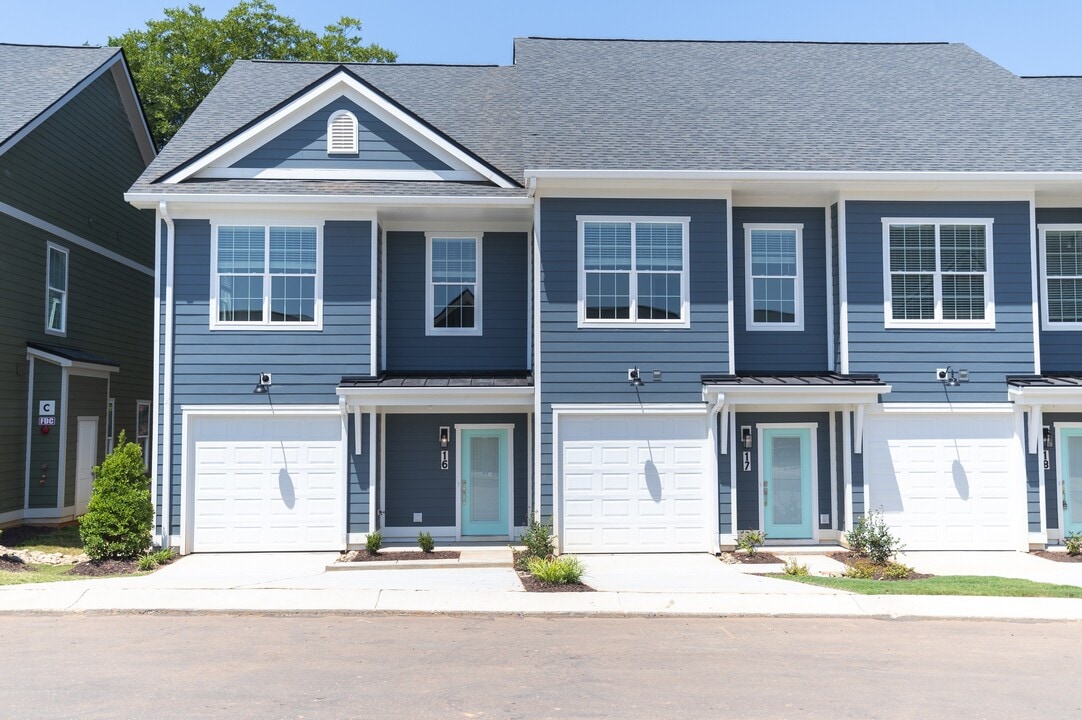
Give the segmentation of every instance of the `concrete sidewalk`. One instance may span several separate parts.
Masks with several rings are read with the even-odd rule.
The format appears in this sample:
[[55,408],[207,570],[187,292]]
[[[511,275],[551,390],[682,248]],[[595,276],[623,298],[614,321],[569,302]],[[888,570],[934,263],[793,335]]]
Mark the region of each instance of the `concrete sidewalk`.
[[[584,556],[588,582],[598,592],[526,593],[512,568],[469,568],[367,569],[363,572],[327,572],[326,567],[338,556],[334,553],[296,553],[290,554],[195,555],[182,558],[150,575],[0,587],[0,613],[132,612],[343,613],[484,613],[545,615],[778,616],[913,618],[968,618],[1022,620],[1082,620],[1082,600],[1046,598],[998,598],[913,596],[863,596],[749,574],[708,555],[656,555]],[[1037,558],[997,556],[1005,573],[1032,560],[1063,567],[1049,570],[1060,583],[1077,568]],[[922,570],[934,561],[911,557],[907,560]],[[997,560],[991,556],[980,566],[983,571]],[[936,554],[941,565],[952,561],[943,554]],[[971,570],[965,574],[1001,574]]]

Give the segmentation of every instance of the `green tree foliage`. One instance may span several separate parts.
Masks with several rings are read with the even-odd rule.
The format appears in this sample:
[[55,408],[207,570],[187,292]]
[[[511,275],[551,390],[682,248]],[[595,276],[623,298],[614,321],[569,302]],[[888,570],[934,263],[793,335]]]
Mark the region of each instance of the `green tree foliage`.
[[364,45],[360,36],[361,22],[355,18],[343,16],[335,23],[326,26],[322,34],[301,27],[295,19],[279,14],[275,5],[267,0],[242,0],[220,19],[208,18],[199,4],[164,9],[164,19],[149,20],[144,30],[132,29],[117,37],[110,37],[108,43],[124,50],[153,133],[160,147],[165,145],[236,59],[294,60],[350,62],[394,62],[398,55],[375,44]]
[[88,556],[93,560],[116,558],[133,558],[142,554],[151,546],[153,514],[151,495],[142,449],[137,443],[127,441],[124,431],[121,431],[115,448],[100,465],[94,468],[95,478],[87,513],[80,520],[80,533]]

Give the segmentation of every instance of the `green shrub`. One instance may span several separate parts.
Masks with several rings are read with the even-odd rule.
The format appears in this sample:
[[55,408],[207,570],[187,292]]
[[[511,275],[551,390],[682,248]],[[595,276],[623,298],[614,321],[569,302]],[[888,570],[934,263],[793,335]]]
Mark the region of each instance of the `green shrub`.
[[857,560],[847,565],[843,575],[848,578],[861,579],[871,579],[875,577],[876,566],[868,560]]
[[1082,554],[1082,533],[1076,532],[1068,532],[1064,538],[1064,543],[1068,555],[1075,556]]
[[882,578],[892,580],[900,580],[909,578],[913,571],[912,568],[901,563],[895,562],[889,562],[881,568]]
[[365,541],[366,551],[371,555],[377,555],[382,545],[382,533],[378,530],[368,534]]
[[434,541],[430,532],[419,532],[417,540],[419,546],[423,553],[429,553],[433,552],[434,546]]
[[582,563],[575,556],[565,555],[560,557],[532,558],[527,563],[528,571],[536,578],[544,582],[555,584],[580,584],[585,569]]
[[151,546],[152,536],[153,508],[142,448],[138,444],[126,441],[125,432],[121,431],[115,448],[100,465],[93,469],[95,479],[87,513],[80,519],[80,534],[87,554],[92,560],[137,558]]
[[161,548],[161,549],[147,553],[139,557],[138,562],[138,568],[142,571],[148,571],[153,570],[160,565],[169,564],[175,557],[175,552],[170,548]]
[[738,548],[745,551],[750,556],[754,556],[760,546],[764,545],[766,536],[764,532],[760,530],[744,530],[739,533],[736,542]]
[[540,522],[536,517],[531,516],[525,529],[520,537],[520,541],[526,547],[525,553],[527,557],[538,558],[547,558],[555,553],[555,549],[551,525]]
[[783,568],[784,573],[789,576],[796,576],[801,577],[809,575],[809,570],[806,564],[798,563],[795,558],[792,558],[786,562]]
[[137,565],[140,571],[150,571],[156,568],[158,563],[157,563],[152,554],[147,554],[139,557]]
[[877,565],[883,565],[891,561],[898,553],[904,549],[904,544],[892,534],[880,511],[873,511],[863,516],[858,518],[853,529],[845,534],[846,541],[853,552],[866,557]]

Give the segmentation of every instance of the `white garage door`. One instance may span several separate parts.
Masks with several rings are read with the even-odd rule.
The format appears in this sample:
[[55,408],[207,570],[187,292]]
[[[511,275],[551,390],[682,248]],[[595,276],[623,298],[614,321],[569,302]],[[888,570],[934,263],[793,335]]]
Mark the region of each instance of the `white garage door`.
[[189,428],[192,498],[192,552],[341,550],[345,547],[344,516],[345,512],[343,452],[340,416],[290,416],[275,418],[231,417],[208,417],[193,419]]
[[1025,478],[1023,447],[1015,436],[1013,415],[880,415],[866,419],[864,449],[866,508],[883,510],[884,518],[910,550],[1015,549],[1025,548],[1023,493]]
[[712,443],[708,440],[706,416],[565,416],[558,421],[561,445],[562,547],[565,552],[599,553],[708,551],[711,547],[711,532],[717,533],[716,509],[711,490],[712,466]]

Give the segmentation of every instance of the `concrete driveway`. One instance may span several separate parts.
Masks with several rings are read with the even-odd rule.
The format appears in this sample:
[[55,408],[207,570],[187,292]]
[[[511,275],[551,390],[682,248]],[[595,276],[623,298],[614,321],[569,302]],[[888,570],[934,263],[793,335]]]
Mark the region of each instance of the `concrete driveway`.
[[915,551],[901,553],[898,559],[919,572],[940,575],[996,576],[1031,580],[1036,582],[1082,586],[1082,563],[1059,562],[1022,552],[1006,551],[991,552],[975,551]]
[[586,567],[585,582],[599,591],[612,592],[670,593],[803,594],[835,594],[832,590],[778,579],[761,577],[745,573],[709,554],[651,554],[585,555],[579,556]]

